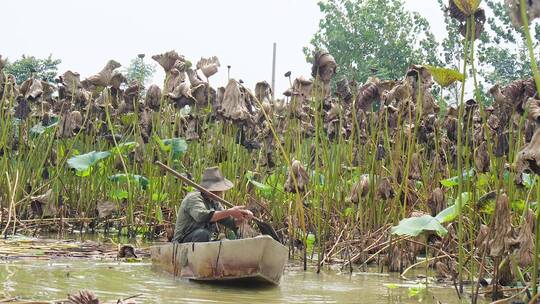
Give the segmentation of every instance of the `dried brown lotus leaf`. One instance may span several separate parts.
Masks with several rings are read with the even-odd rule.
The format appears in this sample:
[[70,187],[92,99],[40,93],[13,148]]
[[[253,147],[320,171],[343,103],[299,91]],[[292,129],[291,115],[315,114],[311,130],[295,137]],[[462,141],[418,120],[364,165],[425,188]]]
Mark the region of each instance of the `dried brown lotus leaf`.
[[355,204],[357,204],[360,202],[360,198],[366,197],[369,191],[369,180],[368,176],[364,175],[362,175],[359,180],[359,181],[354,184],[351,190],[351,192],[347,199],[347,201],[349,201]]
[[457,118],[450,116],[448,116],[445,121],[444,123],[446,130],[447,137],[452,141],[457,141],[458,134],[458,123]]
[[322,51],[315,52],[313,57],[312,72],[312,78],[317,78],[318,77],[321,81],[328,84],[336,72],[337,64],[335,60],[332,55],[331,56],[328,52]]
[[52,189],[48,189],[44,194],[36,196],[32,196],[30,199],[31,203],[31,207],[34,213],[39,216],[46,217],[54,217],[58,214],[58,210],[56,206],[56,201]]
[[494,114],[490,114],[487,123],[489,127],[493,130],[494,130],[498,129],[500,125],[500,121],[498,117]]
[[383,92],[382,97],[386,105],[391,105],[395,100],[400,101],[410,99],[412,96],[413,89],[410,81],[404,80],[406,81],[400,81],[395,84],[390,90]]
[[467,15],[463,12],[461,10],[456,4],[454,1],[455,0],[448,0],[448,4],[447,11],[449,14],[449,16],[455,19],[461,23],[462,23],[466,22],[467,18]]
[[447,203],[445,199],[445,196],[443,190],[439,187],[437,187],[431,192],[427,202],[431,212],[431,215],[434,216],[446,208]]
[[186,73],[188,76],[189,82],[190,82],[192,87],[197,87],[201,85],[205,85],[209,84],[205,81],[204,81],[201,79],[196,71],[190,68],[188,68],[187,70],[186,68]]
[[409,179],[416,180],[421,180],[421,170],[420,155],[416,152],[412,155],[410,163],[409,175]]
[[190,84],[186,82],[183,82],[176,86],[172,92],[168,94],[169,97],[173,99],[179,99],[182,97],[193,98],[192,94],[191,93],[191,89]]
[[[475,30],[474,37],[475,40],[478,39],[484,30],[484,26],[486,19],[485,11],[483,9],[479,8],[474,14],[474,18],[475,22],[474,26]],[[464,38],[467,34],[467,23],[463,22],[459,24],[459,31],[460,33]]]
[[[290,170],[289,170],[287,178],[285,182],[284,189],[289,192],[296,192],[296,187],[298,185],[298,192],[304,192],[309,182],[309,177],[306,171],[302,165],[299,160],[293,160]],[[295,187],[295,180],[297,185]]]
[[481,173],[489,172],[490,168],[490,160],[486,142],[484,140],[475,150],[474,157],[474,161],[477,172],[483,172]]
[[200,128],[198,119],[195,117],[190,117],[184,136],[185,136],[186,140],[196,140],[200,138],[199,134]]
[[76,96],[76,95],[78,91],[82,86],[80,79],[80,75],[79,73],[73,72],[68,70],[62,75],[61,80],[62,83],[65,88],[65,93],[69,96]]
[[[502,105],[507,105],[515,108],[518,113],[521,114],[524,112],[524,105],[528,100],[530,98],[536,96],[536,89],[534,81],[531,77],[528,79],[519,79],[514,81],[510,83],[502,89],[498,89],[497,87],[493,88],[490,91],[497,101],[502,101]],[[499,94],[498,90],[500,90],[500,94]]]
[[185,61],[180,60],[176,60],[173,66],[173,69],[175,69],[181,72],[181,73],[185,72],[190,68],[189,64]]
[[21,97],[17,98],[18,103],[16,107],[15,106],[15,110],[14,117],[23,120],[27,118],[30,114],[31,113],[31,109],[26,99]]
[[121,66],[121,64],[114,60],[109,60],[105,66],[101,71],[94,75],[89,77],[81,82],[85,88],[89,89],[93,89],[99,87],[104,87],[108,86],[110,82],[112,77],[113,71]]
[[26,98],[25,96],[29,90],[30,86],[32,82],[32,78],[29,78],[22,83],[19,88],[20,95],[22,95],[22,97]]
[[518,172],[517,176],[521,176],[524,171],[531,171],[536,174],[540,174],[540,128],[537,128],[534,134],[531,139],[530,143],[526,144],[523,148],[518,154],[516,164],[516,169]]
[[223,100],[221,104],[222,113],[224,117],[229,118],[235,120],[245,120],[249,118],[249,112],[246,106],[244,99],[244,95],[241,91],[240,85],[235,79],[230,79],[228,84],[223,95]]
[[70,114],[74,130],[80,129],[83,123],[83,119],[82,114],[78,111],[72,111]]
[[500,257],[509,251],[510,247],[513,242],[512,235],[511,214],[509,200],[505,193],[501,193],[497,198],[495,206],[495,210],[494,215],[495,216],[493,225],[494,229],[492,234],[492,238],[489,242],[490,251],[489,254],[492,257]]
[[168,96],[168,94],[172,93],[181,83],[185,82],[185,73],[180,71],[176,69],[171,69],[169,75],[166,79],[166,81],[164,87],[163,94]]
[[528,114],[528,118],[532,120],[532,121],[539,122],[540,124],[540,100],[532,98],[529,98],[526,103],[525,106],[526,109]]
[[43,93],[43,87],[41,81],[37,80],[33,78],[29,78],[22,84],[19,90],[20,94],[26,99],[30,101],[33,101],[40,97]]
[[48,101],[52,101],[52,96],[53,94],[56,90],[56,86],[53,85],[45,81],[40,81],[43,89],[42,100]]
[[213,75],[217,73],[220,66],[220,64],[219,59],[215,56],[213,56],[209,58],[201,58],[197,64],[196,67],[202,71],[206,78],[208,78]]
[[356,99],[356,105],[357,109],[360,109],[364,111],[369,111],[373,102],[379,98],[379,89],[376,83],[368,82],[360,88],[359,92]]
[[82,125],[82,118],[81,114],[77,110],[77,114],[70,111],[71,105],[69,101],[64,101],[62,107],[62,111],[60,119],[57,130],[57,136],[61,138],[69,138],[73,136],[73,132],[79,127],[80,129],[80,124],[78,127],[77,124],[80,120]]
[[529,209],[525,218],[525,222],[521,226],[517,240],[519,247],[517,253],[519,267],[527,267],[531,265],[533,261],[534,251],[534,234],[535,216],[533,210]]
[[159,109],[160,105],[161,95],[161,90],[158,86],[153,84],[148,89],[146,93],[145,102],[145,106],[149,107],[151,109],[155,110]]
[[477,236],[475,240],[475,245],[478,251],[482,252],[485,247],[488,243],[489,241],[488,237],[490,231],[488,226],[483,224],[482,224],[477,234]]
[[255,84],[255,95],[260,102],[271,102],[272,100],[272,94],[273,94],[271,86],[266,81],[262,81]]
[[437,261],[435,264],[436,276],[439,278],[451,279],[453,277],[451,272],[448,266],[444,263],[440,261]]
[[349,80],[344,76],[341,80],[336,83],[336,94],[343,99],[347,103],[351,101],[353,97],[353,95],[349,84]]
[[501,263],[499,268],[498,271],[498,283],[503,286],[510,286],[515,284],[515,275],[513,271],[517,266],[518,265],[514,266],[514,259],[509,259],[508,261]]
[[292,107],[292,112],[301,117],[304,113],[303,106],[309,104],[311,97],[313,86],[313,82],[301,76],[294,80],[292,90],[292,97],[291,102],[289,106]]
[[[523,25],[523,21],[521,17],[521,0],[505,0],[506,4],[511,16],[513,25],[517,28],[521,28]],[[527,7],[526,8],[528,22],[529,24],[535,19],[540,16],[540,0],[527,0],[525,2]]]
[[183,56],[179,56],[177,52],[173,50],[170,51],[165,53],[154,55],[151,58],[157,62],[162,66],[166,73],[168,73],[174,66],[177,60],[184,61],[186,60]]
[[389,178],[384,178],[379,181],[379,183],[377,187],[377,197],[383,200],[387,200],[393,198],[395,195],[395,193]]
[[331,121],[335,119],[338,119],[340,114],[342,113],[342,106],[336,103],[332,103],[331,106],[330,111],[329,109],[326,113],[325,121]]
[[110,80],[109,85],[114,88],[118,90],[119,90],[122,84],[127,82],[127,78],[121,73],[117,71],[114,71]]
[[97,203],[98,217],[101,219],[109,216],[115,212],[116,212],[118,208],[116,203],[109,201],[100,201]]

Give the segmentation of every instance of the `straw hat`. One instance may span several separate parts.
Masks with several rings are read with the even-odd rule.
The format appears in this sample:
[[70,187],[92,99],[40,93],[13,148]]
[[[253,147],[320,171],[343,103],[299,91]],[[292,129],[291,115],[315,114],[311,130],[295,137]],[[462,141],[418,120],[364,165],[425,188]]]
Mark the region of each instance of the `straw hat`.
[[218,167],[212,167],[206,169],[203,173],[201,185],[203,187],[210,191],[227,191],[233,187],[233,183],[225,178],[223,176]]

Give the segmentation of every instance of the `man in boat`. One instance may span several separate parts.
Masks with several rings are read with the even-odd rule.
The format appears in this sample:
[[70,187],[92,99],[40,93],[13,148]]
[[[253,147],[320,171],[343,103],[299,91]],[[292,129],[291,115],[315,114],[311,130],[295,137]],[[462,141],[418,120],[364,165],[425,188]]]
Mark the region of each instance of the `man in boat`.
[[[203,193],[196,191],[188,193],[182,202],[178,211],[173,240],[173,242],[185,243],[188,242],[208,242],[216,238],[218,230],[217,223],[221,224],[230,229],[236,233],[238,227],[246,221],[252,218],[253,214],[243,206],[237,206],[228,209],[224,209],[219,202],[212,200]],[[225,178],[223,176],[218,167],[204,169],[201,186],[218,196],[223,197],[225,191],[229,190],[233,187],[233,183]]]

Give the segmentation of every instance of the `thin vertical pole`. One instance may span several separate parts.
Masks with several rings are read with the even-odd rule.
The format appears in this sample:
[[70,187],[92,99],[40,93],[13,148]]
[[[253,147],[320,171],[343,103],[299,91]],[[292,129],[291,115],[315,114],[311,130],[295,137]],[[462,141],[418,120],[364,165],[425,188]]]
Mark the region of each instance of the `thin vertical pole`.
[[275,75],[276,69],[275,71],[276,65],[276,44],[274,41],[273,46],[273,53],[272,72],[272,81],[271,85],[272,91],[272,99],[274,99],[275,93]]

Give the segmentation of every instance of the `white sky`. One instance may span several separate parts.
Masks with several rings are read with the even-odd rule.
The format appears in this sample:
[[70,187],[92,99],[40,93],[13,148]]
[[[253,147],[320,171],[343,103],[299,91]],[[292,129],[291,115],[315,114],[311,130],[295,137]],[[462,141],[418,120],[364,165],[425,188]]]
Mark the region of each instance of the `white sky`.
[[[149,56],[174,49],[185,56],[195,64],[201,56],[218,56],[222,65],[218,74],[209,79],[213,86],[227,85],[227,65],[232,65],[231,77],[243,79],[252,89],[256,82],[263,80],[271,82],[272,44],[277,42],[276,89],[278,97],[289,85],[283,74],[291,69],[293,77],[310,74],[310,66],[305,60],[302,48],[308,45],[311,37],[317,30],[321,14],[315,0],[185,0],[179,1],[157,0],[148,1],[136,0],[101,0],[83,1],[61,0],[49,1],[35,0],[2,1],[2,31],[0,42],[0,54],[14,61],[23,54],[45,57],[50,54],[62,60],[59,73],[69,70],[80,72],[82,79],[99,71],[109,59],[114,59],[126,66],[138,53],[145,53],[147,62],[155,63]],[[445,35],[442,13],[439,9],[436,0],[405,0],[406,8],[418,11],[430,21],[437,38]],[[157,66],[154,82],[161,86],[164,75],[161,67]]]

